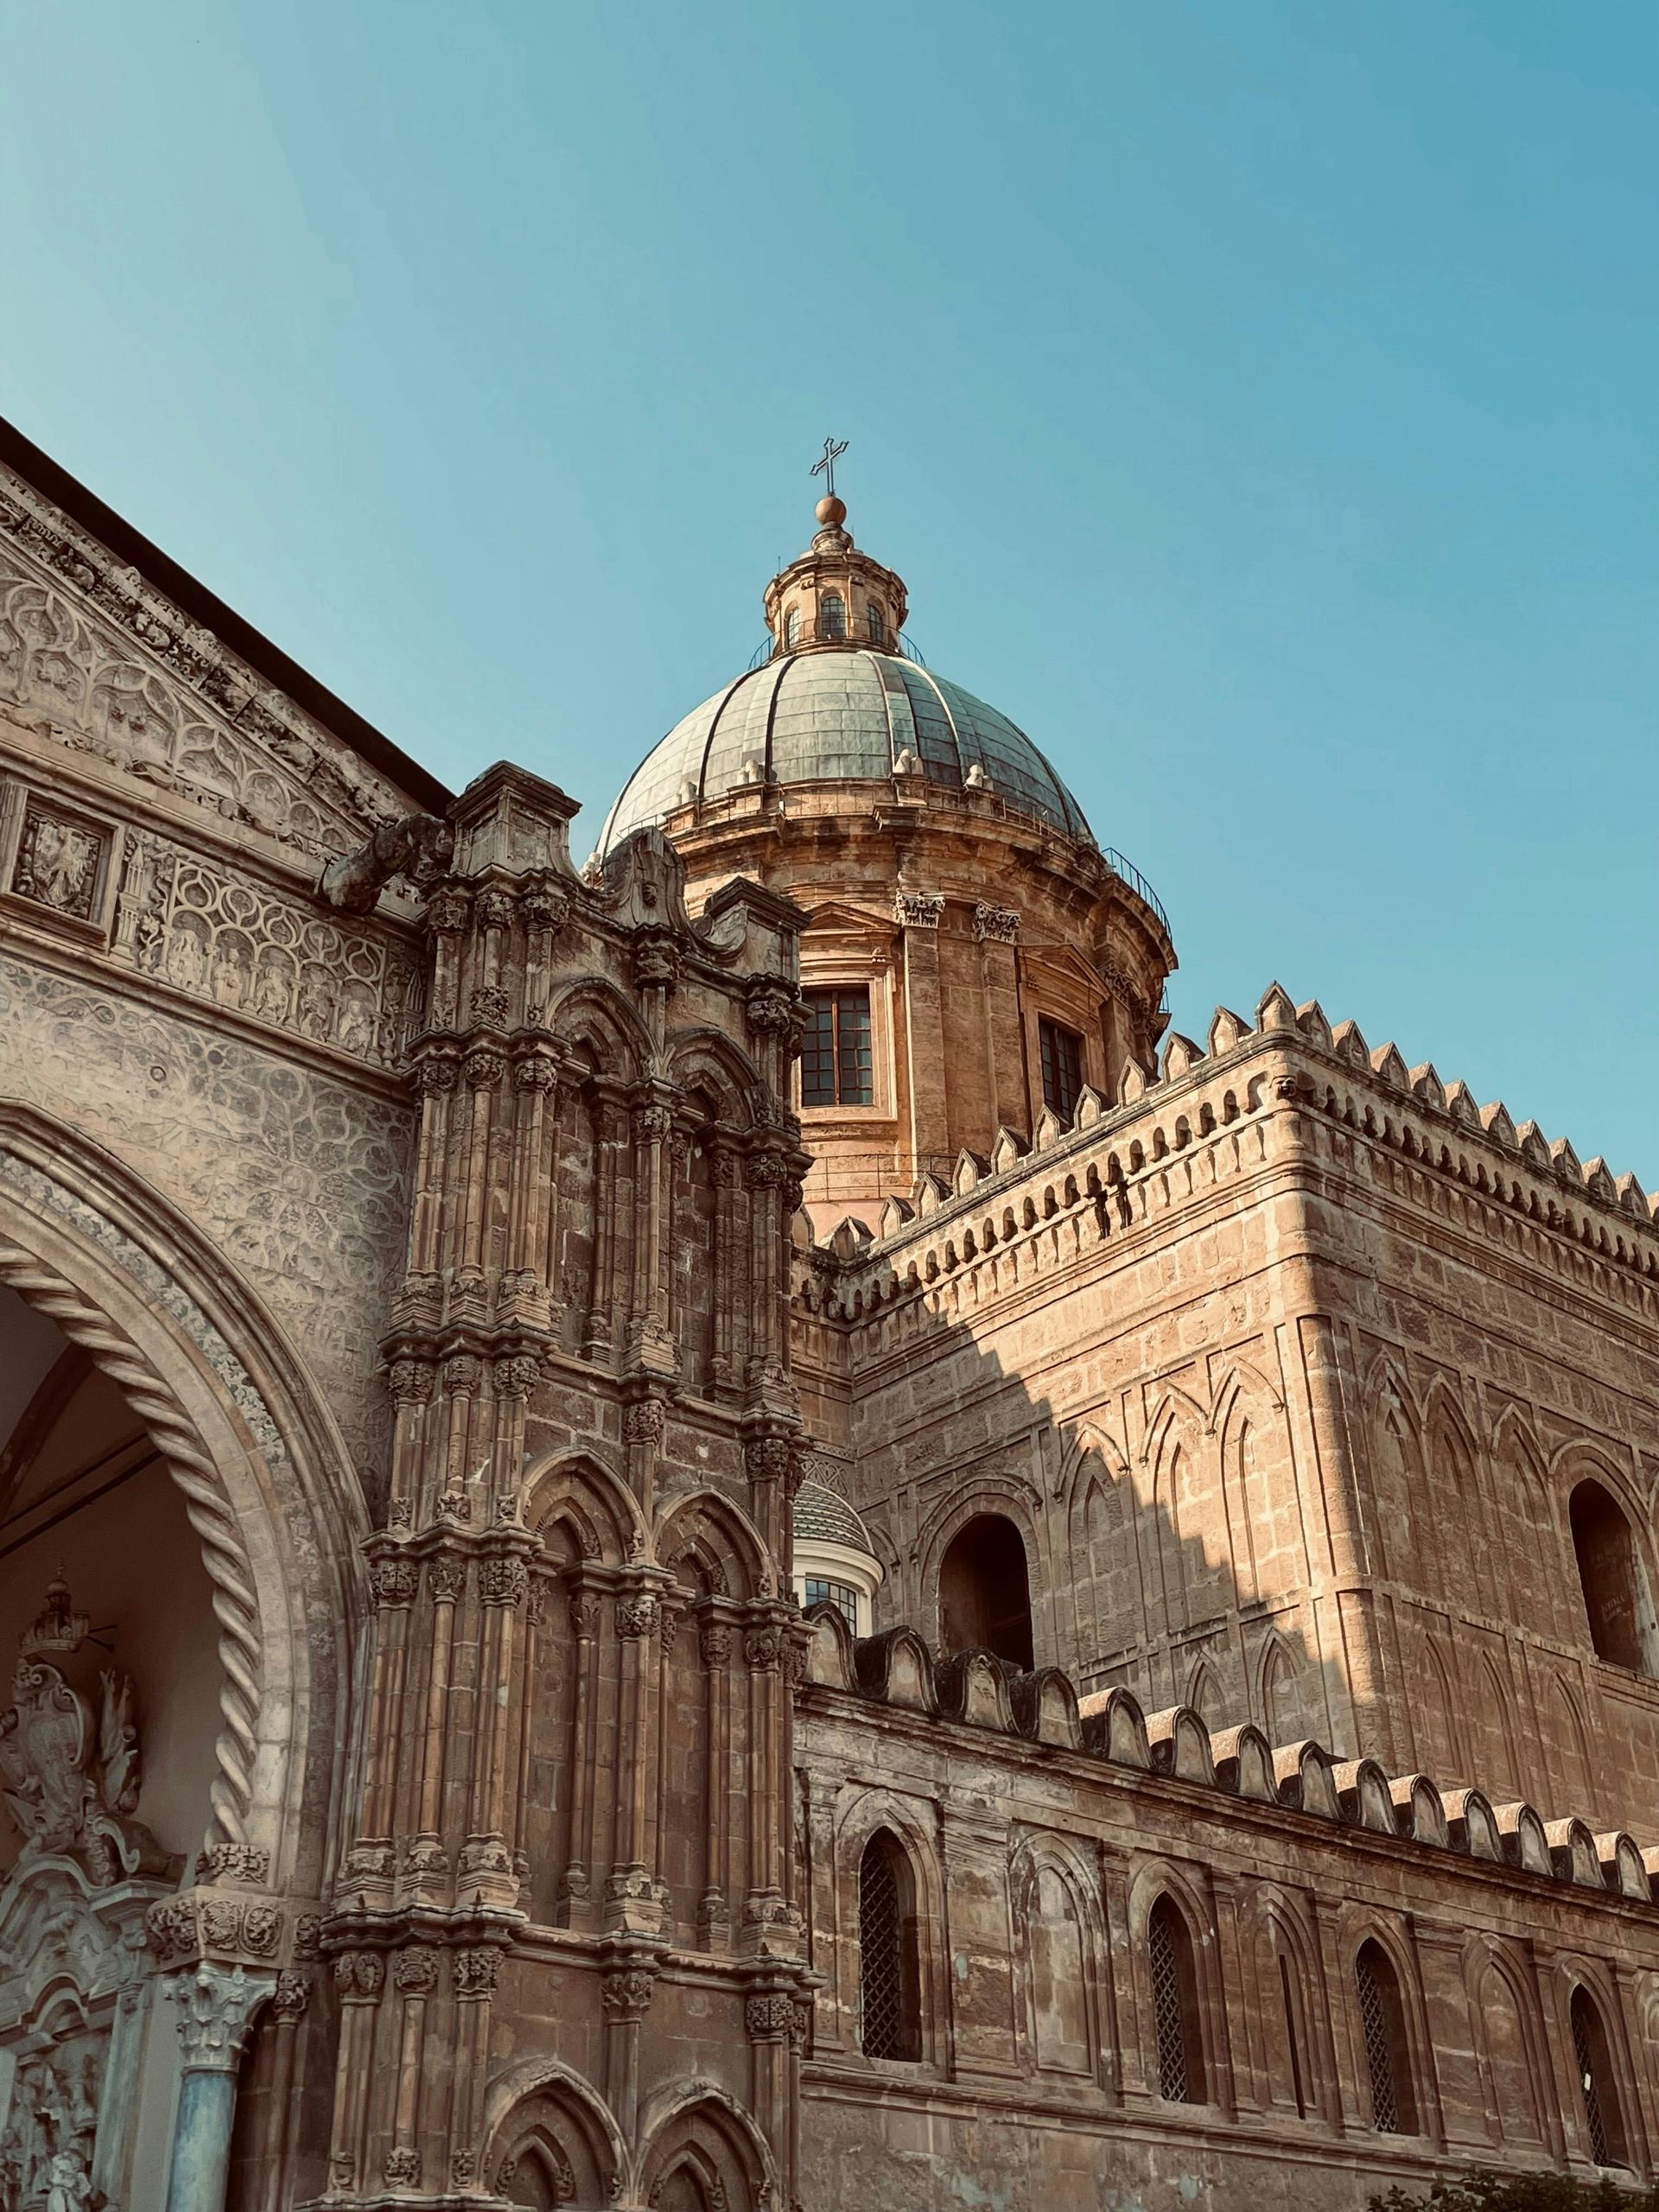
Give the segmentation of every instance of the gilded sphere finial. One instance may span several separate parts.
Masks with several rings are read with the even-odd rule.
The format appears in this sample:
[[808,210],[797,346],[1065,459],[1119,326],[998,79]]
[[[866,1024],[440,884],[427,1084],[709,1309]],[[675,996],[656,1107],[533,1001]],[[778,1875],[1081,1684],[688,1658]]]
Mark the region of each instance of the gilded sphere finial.
[[827,527],[840,527],[845,521],[847,512],[845,503],[836,495],[830,493],[819,499],[815,511],[818,524]]

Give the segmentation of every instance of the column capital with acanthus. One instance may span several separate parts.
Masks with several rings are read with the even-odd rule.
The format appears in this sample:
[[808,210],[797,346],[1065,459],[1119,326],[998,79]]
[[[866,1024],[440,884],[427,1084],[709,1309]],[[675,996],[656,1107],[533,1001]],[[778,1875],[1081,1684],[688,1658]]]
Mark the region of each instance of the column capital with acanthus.
[[240,1966],[227,1970],[200,1961],[193,1969],[163,1977],[165,1988],[178,2008],[177,2021],[184,2072],[235,2072],[255,2013],[276,1987],[275,1974],[251,1974]]

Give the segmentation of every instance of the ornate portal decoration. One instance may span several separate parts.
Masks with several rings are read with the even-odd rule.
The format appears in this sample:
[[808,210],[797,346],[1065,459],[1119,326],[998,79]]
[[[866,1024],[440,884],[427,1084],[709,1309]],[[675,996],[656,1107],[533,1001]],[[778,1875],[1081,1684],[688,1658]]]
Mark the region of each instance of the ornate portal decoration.
[[139,1794],[141,1770],[130,1680],[113,1667],[99,1669],[94,1688],[85,1668],[72,1669],[86,1683],[78,1688],[50,1658],[73,1662],[88,1634],[89,1617],[74,1611],[67,1586],[60,1579],[48,1588],[41,1611],[22,1637],[12,1685],[14,1702],[0,1717],[0,1794],[24,1840],[12,1875],[42,1856],[73,1859],[96,1887],[141,1871],[160,1870],[165,1855],[134,1815]]

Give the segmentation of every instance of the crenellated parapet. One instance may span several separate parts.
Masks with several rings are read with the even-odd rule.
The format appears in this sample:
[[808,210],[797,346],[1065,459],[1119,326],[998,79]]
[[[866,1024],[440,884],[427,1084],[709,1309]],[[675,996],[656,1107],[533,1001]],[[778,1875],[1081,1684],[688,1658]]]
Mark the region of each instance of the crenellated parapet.
[[1129,1064],[1113,1103],[1085,1087],[1069,1123],[1046,1109],[1029,1143],[1005,1128],[987,1156],[962,1152],[950,1180],[924,1175],[907,1198],[887,1200],[876,1236],[855,1220],[797,1254],[797,1309],[825,1320],[868,1324],[917,1301],[976,1312],[1096,1248],[1204,1205],[1218,1185],[1293,1161],[1327,1160],[1348,1171],[1363,1160],[1374,1183],[1644,1317],[1659,1322],[1659,1205],[1630,1173],[1615,1179],[1599,1157],[1583,1166],[1567,1139],[1548,1143],[1532,1121],[1516,1126],[1501,1101],[1479,1109],[1464,1084],[1444,1084],[1430,1064],[1410,1069],[1392,1043],[1371,1049],[1351,1021],[1332,1027],[1315,1001],[1297,1008],[1276,984],[1262,999],[1254,1025],[1218,1007],[1204,1047],[1178,1033],[1167,1037],[1155,1070]]
[[810,1609],[804,1711],[830,1710],[843,1698],[884,1708],[903,1726],[936,1732],[939,1748],[958,1762],[1042,1761],[1046,1752],[1071,1754],[1107,1789],[1129,1784],[1156,1800],[1160,1786],[1210,1791],[1222,1798],[1354,1831],[1356,1842],[1382,1836],[1484,1866],[1548,1879],[1651,1908],[1659,1904],[1659,1847],[1642,1845],[1621,1828],[1596,1833],[1588,1821],[1570,1815],[1550,1818],[1523,1801],[1495,1802],[1477,1787],[1441,1788],[1421,1772],[1392,1777],[1376,1759],[1342,1760],[1313,1738],[1276,1746],[1250,1722],[1214,1730],[1189,1706],[1147,1714],[1125,1688],[1081,1695],[1058,1668],[1020,1673],[988,1650],[962,1651],[940,1662],[922,1637],[907,1626],[855,1640],[837,1607],[823,1603]]

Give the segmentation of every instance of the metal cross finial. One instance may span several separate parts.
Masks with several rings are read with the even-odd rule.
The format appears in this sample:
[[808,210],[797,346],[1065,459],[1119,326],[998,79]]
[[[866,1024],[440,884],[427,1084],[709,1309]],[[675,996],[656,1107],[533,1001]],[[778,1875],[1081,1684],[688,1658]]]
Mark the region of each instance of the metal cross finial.
[[831,497],[835,496],[834,473],[834,463],[848,448],[849,441],[845,440],[837,441],[826,436],[823,457],[812,467],[811,474],[825,474],[827,493]]

